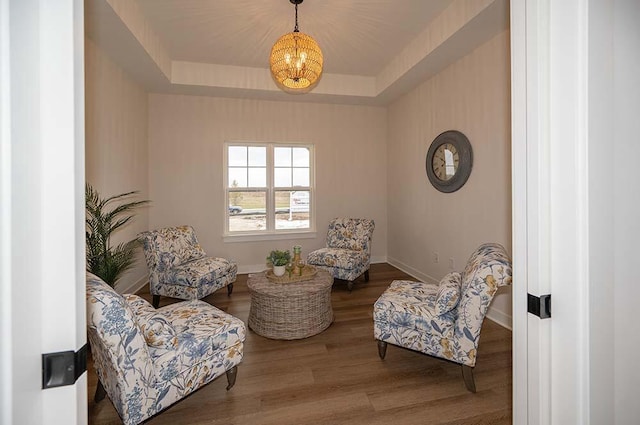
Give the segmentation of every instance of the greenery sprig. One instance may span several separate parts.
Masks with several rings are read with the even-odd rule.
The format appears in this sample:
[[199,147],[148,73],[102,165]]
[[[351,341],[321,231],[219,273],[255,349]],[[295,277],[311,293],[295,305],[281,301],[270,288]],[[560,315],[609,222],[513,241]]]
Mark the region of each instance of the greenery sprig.
[[284,251],[278,250],[273,250],[266,259],[268,263],[274,266],[284,266],[289,263],[291,259],[291,255],[289,250]]

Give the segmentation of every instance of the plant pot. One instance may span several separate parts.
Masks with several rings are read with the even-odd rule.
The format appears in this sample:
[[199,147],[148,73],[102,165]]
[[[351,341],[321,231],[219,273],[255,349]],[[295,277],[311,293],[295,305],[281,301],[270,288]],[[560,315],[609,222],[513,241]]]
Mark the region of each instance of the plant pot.
[[286,270],[286,266],[273,266],[273,271],[274,275],[279,277],[284,275]]

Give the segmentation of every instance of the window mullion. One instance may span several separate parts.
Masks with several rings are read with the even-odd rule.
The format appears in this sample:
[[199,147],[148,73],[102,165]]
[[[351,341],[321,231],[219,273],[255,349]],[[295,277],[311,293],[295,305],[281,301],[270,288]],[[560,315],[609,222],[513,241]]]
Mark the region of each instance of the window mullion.
[[267,147],[267,212],[267,231],[275,231],[275,192],[274,188],[275,172],[274,148],[273,144],[268,144]]

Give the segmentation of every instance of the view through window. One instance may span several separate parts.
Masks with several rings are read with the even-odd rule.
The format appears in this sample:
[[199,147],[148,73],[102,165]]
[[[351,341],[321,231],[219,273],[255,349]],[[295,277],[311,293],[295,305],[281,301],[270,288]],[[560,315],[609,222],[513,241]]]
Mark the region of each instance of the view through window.
[[227,215],[227,234],[248,233],[277,233],[283,231],[308,230],[312,228],[311,210],[313,189],[312,175],[313,153],[312,145],[259,144],[245,144],[227,143],[226,148],[226,196],[228,208]]

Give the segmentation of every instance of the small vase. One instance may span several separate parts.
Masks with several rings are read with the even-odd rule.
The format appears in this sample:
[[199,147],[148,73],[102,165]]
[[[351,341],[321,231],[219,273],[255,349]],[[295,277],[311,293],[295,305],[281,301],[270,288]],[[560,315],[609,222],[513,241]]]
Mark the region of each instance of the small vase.
[[299,264],[301,260],[301,246],[297,245],[293,247],[294,256],[292,260],[293,268],[293,273],[297,275],[301,275],[301,270]]
[[274,275],[279,277],[284,275],[286,270],[286,266],[273,266],[273,271]]

